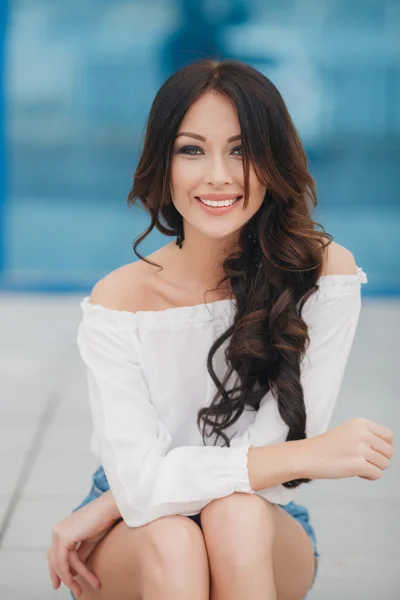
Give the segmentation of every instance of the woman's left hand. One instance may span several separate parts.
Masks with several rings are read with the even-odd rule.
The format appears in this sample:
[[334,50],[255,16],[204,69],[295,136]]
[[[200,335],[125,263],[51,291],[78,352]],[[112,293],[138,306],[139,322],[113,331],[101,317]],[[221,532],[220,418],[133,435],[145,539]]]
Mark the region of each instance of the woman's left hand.
[[99,589],[100,583],[98,579],[87,567],[85,563],[92,551],[99,542],[114,526],[120,520],[120,516],[116,509],[115,502],[110,491],[106,493],[81,508],[53,526],[52,531],[52,544],[47,553],[50,575],[54,589],[58,588],[62,582],[77,596],[81,595],[82,589],[74,579],[77,574],[81,575],[95,590]]

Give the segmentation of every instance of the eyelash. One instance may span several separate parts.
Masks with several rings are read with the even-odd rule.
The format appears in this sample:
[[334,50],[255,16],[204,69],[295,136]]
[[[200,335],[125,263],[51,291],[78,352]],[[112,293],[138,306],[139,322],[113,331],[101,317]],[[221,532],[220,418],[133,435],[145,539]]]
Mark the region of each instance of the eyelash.
[[[196,146],[184,146],[177,152],[180,153],[185,154],[191,156],[199,156],[199,154],[192,154],[186,151],[189,150],[198,150],[202,151],[202,149],[200,147]],[[231,151],[233,152],[240,149],[241,150],[242,150],[242,146],[241,145],[236,147]],[[240,156],[242,155],[237,155]]]

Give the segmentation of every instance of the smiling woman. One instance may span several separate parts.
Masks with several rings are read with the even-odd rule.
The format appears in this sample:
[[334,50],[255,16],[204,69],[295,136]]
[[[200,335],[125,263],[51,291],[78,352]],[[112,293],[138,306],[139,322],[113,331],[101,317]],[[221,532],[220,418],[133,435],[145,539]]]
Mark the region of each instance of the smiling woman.
[[[210,91],[203,94],[188,110],[179,128],[174,144],[171,175],[173,203],[185,221],[185,227],[205,232],[210,236],[219,238],[228,236],[236,231],[256,212],[263,202],[266,188],[259,181],[255,175],[252,165],[250,165],[250,191],[251,206],[244,210],[243,169],[243,147],[236,143],[242,138],[240,133],[229,135],[233,132],[241,131],[236,109],[228,99],[219,93]],[[226,216],[223,220],[212,221],[205,215]],[[197,145],[188,145],[189,139],[196,139],[201,143]],[[210,194],[210,184],[214,188]]]
[[[171,76],[157,93],[150,112],[144,146],[128,201],[142,203],[152,222],[133,247],[140,260],[121,267],[105,276],[81,302],[83,314],[76,341],[86,367],[93,424],[92,449],[101,464],[93,477],[92,490],[75,511],[55,527],[49,557],[50,571],[55,588],[62,579],[83,600],[148,600],[185,598],[211,600],[302,600],[314,582],[319,552],[307,509],[293,502],[301,485],[314,479],[358,476],[376,480],[392,455],[392,432],[366,419],[355,419],[327,432],[356,330],[361,304],[360,288],[367,278],[349,251],[335,243],[311,217],[311,208],[317,201],[302,145],[279,92],[268,79],[250,66],[232,61],[199,61]],[[146,258],[141,256],[136,246],[155,228],[177,238]]]
[[[176,136],[173,151],[171,175],[172,195],[174,205],[185,221],[185,229],[193,228],[199,231],[205,231],[209,236],[219,238],[228,238],[256,212],[263,202],[265,192],[265,188],[256,177],[252,165],[250,165],[250,190],[251,206],[244,210],[243,169],[243,146],[236,143],[242,138],[240,133],[229,135],[233,132],[240,132],[240,125],[235,107],[224,95],[211,91],[203,94],[190,108],[183,119]],[[212,221],[205,215],[226,216],[224,220]],[[201,143],[195,145],[188,143],[194,139]],[[210,185],[214,186],[210,194]]]

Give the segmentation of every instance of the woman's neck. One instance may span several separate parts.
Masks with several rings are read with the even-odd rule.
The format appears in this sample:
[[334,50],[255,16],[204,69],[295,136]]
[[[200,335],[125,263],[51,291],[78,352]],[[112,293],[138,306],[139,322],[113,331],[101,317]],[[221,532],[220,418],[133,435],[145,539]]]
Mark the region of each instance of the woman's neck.
[[[208,290],[215,290],[220,281],[224,278],[225,274],[222,266],[232,247],[232,243],[229,244],[227,240],[215,240],[211,238],[199,235],[194,235],[186,235],[181,248],[176,245],[175,241],[171,242],[162,248],[163,268],[165,269],[164,276],[169,283],[175,283],[189,294],[201,295]],[[209,297],[209,301],[232,297],[229,281],[219,288],[215,298]]]

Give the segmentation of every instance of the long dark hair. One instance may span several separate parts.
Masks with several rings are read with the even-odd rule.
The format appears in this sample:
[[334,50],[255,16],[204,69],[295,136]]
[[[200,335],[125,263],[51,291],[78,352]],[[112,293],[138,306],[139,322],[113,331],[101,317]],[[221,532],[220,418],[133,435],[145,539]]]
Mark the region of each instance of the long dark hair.
[[[138,258],[148,261],[137,251],[137,247],[155,227],[164,235],[173,236],[182,231],[182,217],[172,202],[170,190],[171,162],[175,137],[187,110],[206,90],[220,93],[231,102],[237,111],[242,135],[245,199],[247,205],[249,194],[249,164],[253,166],[257,176],[267,189],[262,206],[240,231],[238,248],[223,262],[224,277],[217,287],[229,282],[236,301],[234,323],[213,344],[208,354],[207,369],[217,388],[213,402],[198,412],[198,427],[202,423],[203,444],[207,426],[212,427],[208,435],[218,434],[228,447],[231,441],[223,430],[237,421],[245,409],[258,410],[262,397],[270,390],[276,399],[280,415],[289,428],[287,441],[306,439],[306,410],[300,376],[300,363],[310,341],[306,325],[301,316],[304,303],[318,288],[317,281],[321,273],[323,250],[333,239],[311,216],[311,210],[317,206],[315,184],[308,170],[305,152],[281,95],[269,79],[249,65],[233,60],[221,61],[204,60],[195,62],[173,74],[162,86],[154,99],[149,116],[143,149],[128,198],[129,206],[139,199],[151,217],[150,225],[135,241],[133,248]],[[224,380],[220,382],[213,367],[213,358],[218,348],[229,339],[225,353],[228,369]],[[282,484],[287,487],[296,487],[310,479],[299,479]],[[233,373],[237,383],[230,391],[225,387]]]

